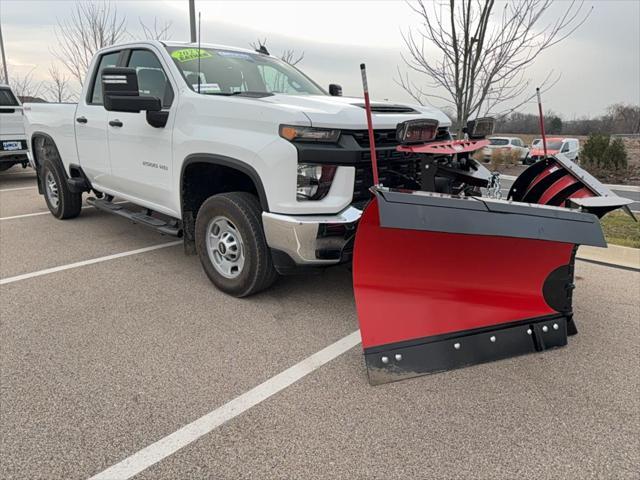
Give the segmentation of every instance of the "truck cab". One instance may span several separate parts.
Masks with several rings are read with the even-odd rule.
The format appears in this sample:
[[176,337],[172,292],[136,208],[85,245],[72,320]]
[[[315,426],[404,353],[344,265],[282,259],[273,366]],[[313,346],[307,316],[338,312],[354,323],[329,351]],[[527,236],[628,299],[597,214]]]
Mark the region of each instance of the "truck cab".
[[19,100],[14,94],[8,85],[0,84],[0,171],[4,171],[17,164],[21,164],[25,168],[28,164],[28,152],[23,119],[23,108]]

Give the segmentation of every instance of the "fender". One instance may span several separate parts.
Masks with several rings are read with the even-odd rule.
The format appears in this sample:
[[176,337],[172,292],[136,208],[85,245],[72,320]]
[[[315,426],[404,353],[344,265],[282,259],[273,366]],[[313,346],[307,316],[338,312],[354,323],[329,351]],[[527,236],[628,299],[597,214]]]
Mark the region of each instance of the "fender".
[[262,208],[265,212],[269,211],[267,198],[265,192],[261,179],[255,169],[246,163],[234,158],[216,154],[204,153],[195,153],[187,156],[182,165],[180,176],[180,205],[182,216],[184,246],[185,254],[190,255],[195,254],[195,240],[194,236],[195,228],[195,218],[192,212],[184,210],[184,172],[189,165],[196,163],[207,163],[213,165],[221,166],[233,169],[248,176],[256,187],[260,203]]
[[68,180],[69,177],[67,172],[62,161],[56,144],[52,137],[46,133],[40,131],[36,131],[32,133],[30,141],[30,147],[33,157],[33,161],[35,168],[37,180],[38,192],[39,194],[43,195],[44,193],[40,171],[42,166],[42,162],[38,160],[38,156],[36,153],[36,149],[35,142],[38,137],[41,137],[51,142],[56,151],[58,158],[60,162],[66,178]]
[[71,192],[79,193],[92,190],[91,184],[83,170],[79,165],[69,164],[69,170],[67,171],[59,153],[59,151],[55,142],[51,136],[43,132],[33,132],[31,139],[31,150],[33,154],[38,186],[39,194],[43,194],[43,190],[40,175],[41,162],[38,162],[35,145],[36,137],[42,137],[49,141],[56,151],[57,159],[52,159],[50,160],[59,162],[65,175],[66,182]]
[[234,169],[248,176],[253,182],[256,187],[261,206],[265,212],[269,212],[267,197],[260,177],[255,169],[247,163],[234,158],[216,154],[202,153],[195,153],[187,156],[182,165],[180,177],[180,205],[184,205],[183,198],[183,178],[185,169],[191,164],[196,163],[207,163],[226,167]]

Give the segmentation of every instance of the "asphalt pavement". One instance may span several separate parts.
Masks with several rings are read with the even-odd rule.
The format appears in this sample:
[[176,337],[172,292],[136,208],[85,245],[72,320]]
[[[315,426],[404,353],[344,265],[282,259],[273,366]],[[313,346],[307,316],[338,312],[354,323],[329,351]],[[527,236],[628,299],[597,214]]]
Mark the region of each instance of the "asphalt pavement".
[[[282,278],[272,289],[242,301],[219,293],[207,280],[196,257],[187,257],[173,240],[114,216],[87,207],[77,219],[60,222],[49,215],[34,185],[34,175],[13,169],[0,176],[0,279],[15,279],[0,285],[0,479],[81,479],[97,475],[238,398],[358,329],[349,269],[331,268],[317,275]],[[640,273],[580,262],[576,264],[575,318],[580,332],[564,348],[376,387],[369,386],[359,345],[350,349],[296,381],[199,436],[173,454],[162,455],[136,479],[381,478],[539,479],[566,478],[637,479],[640,460]]]

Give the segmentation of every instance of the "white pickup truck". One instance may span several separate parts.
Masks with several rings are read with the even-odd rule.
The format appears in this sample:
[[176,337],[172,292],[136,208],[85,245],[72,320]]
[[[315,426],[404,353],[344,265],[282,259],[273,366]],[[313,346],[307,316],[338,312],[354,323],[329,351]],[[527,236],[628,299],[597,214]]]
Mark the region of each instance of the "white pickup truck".
[[28,152],[24,126],[23,113],[23,108],[19,101],[13,93],[8,85],[0,84],[0,172],[4,171],[17,164],[21,164],[25,168],[28,164]]
[[[83,192],[94,192],[88,202],[98,208],[115,213],[164,233],[184,237],[185,252],[198,254],[207,275],[218,288],[234,296],[245,296],[268,287],[278,275],[350,261],[356,226],[372,185],[371,164],[363,99],[340,97],[340,87],[330,86],[331,95],[297,69],[265,53],[231,47],[154,41],[144,41],[109,47],[98,52],[92,62],[78,104],[25,104],[26,130],[41,191],[53,216],[64,220],[80,214]],[[375,101],[372,106],[380,177],[386,187],[411,187],[420,166],[417,156],[396,151],[396,126],[405,120],[426,118],[439,120],[438,138],[448,139],[450,121],[440,110]],[[115,196],[141,208],[133,209],[112,202]]]

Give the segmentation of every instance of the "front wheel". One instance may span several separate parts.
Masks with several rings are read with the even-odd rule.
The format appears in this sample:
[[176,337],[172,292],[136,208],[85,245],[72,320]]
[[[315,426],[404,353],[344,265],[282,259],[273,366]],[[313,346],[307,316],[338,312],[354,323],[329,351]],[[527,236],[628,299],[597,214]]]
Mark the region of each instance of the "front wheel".
[[65,176],[58,164],[48,160],[43,164],[42,174],[42,178],[45,200],[50,211],[57,219],[67,219],[76,217],[81,213],[82,199],[82,194],[71,192],[68,187]]
[[258,292],[270,286],[277,276],[265,238],[261,218],[262,211],[256,197],[246,192],[231,192],[212,196],[205,201],[197,214],[195,231],[196,249],[205,272],[214,285],[225,293],[237,297],[244,297]]

